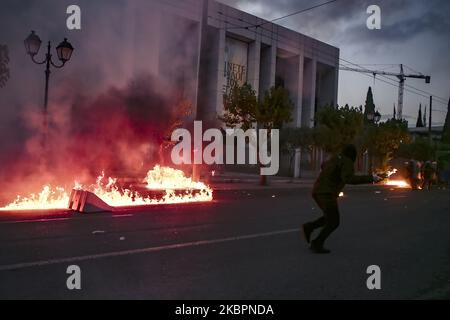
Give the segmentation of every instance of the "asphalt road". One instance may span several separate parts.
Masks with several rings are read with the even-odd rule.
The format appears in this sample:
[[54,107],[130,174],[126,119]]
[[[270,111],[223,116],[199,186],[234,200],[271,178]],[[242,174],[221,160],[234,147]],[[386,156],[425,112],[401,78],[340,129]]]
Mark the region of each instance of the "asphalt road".
[[[310,198],[308,188],[220,192],[213,203],[149,208],[122,212],[87,215],[59,212],[36,214],[0,213],[0,298],[41,299],[45,298],[80,299],[344,299],[450,298],[450,191],[416,192],[378,187],[359,187],[346,190],[346,196],[341,199],[341,226],[330,238],[327,245],[333,252],[328,255],[317,255],[310,253],[299,232],[299,224],[318,216],[319,212]],[[381,267],[381,290],[368,290],[366,284],[366,268],[372,264]],[[68,265],[78,265],[81,270],[81,290],[68,290],[66,285]]]

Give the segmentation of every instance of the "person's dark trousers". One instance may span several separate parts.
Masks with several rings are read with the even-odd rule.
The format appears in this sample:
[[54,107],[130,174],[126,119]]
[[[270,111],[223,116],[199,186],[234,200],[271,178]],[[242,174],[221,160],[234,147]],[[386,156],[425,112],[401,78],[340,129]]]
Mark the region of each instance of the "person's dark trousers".
[[314,230],[323,227],[320,232],[316,239],[312,241],[315,246],[319,247],[323,247],[325,241],[334,230],[339,226],[340,218],[337,200],[337,197],[331,194],[313,194],[314,199],[322,211],[324,215],[318,219],[312,222],[307,223],[306,225],[310,230]]

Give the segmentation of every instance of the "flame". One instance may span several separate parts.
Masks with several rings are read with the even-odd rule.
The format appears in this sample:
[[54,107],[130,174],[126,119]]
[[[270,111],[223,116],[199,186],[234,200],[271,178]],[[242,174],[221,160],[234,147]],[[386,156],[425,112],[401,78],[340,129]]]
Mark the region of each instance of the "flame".
[[[148,196],[144,196],[127,189],[122,190],[116,185],[117,179],[109,178],[107,180],[106,186],[103,186],[104,175],[99,176],[95,187],[89,191],[94,192],[97,196],[108,204],[114,207],[122,207],[161,204],[167,204],[212,201],[212,189],[203,183],[194,181],[190,178],[186,177],[182,171],[168,167],[161,167],[158,165],[148,172],[145,180],[147,189],[152,190],[164,190],[164,195],[160,198],[152,198]],[[180,193],[176,191],[181,190],[183,191]]]
[[207,187],[204,183],[200,182],[196,182],[192,180],[192,178],[185,177],[183,171],[175,169],[168,167],[161,167],[157,164],[153,169],[148,172],[145,181],[147,184],[147,188],[150,189],[160,190],[162,189],[166,190],[181,189],[196,189],[198,190],[207,189]]
[[61,187],[57,187],[53,188],[49,185],[45,185],[42,190],[38,193],[33,193],[27,197],[23,197],[19,195],[13,202],[4,207],[0,208],[0,210],[6,210],[10,211],[19,210],[35,210],[58,209],[66,209],[69,201],[69,196],[65,189]]
[[410,187],[409,183],[404,180],[389,180],[385,182],[385,185],[398,187],[399,188],[410,188]]
[[[147,173],[145,180],[147,189],[152,190],[159,190],[163,191],[162,197],[158,198],[142,195],[137,192],[126,189],[121,189],[117,184],[117,178],[105,177],[104,172],[98,177],[95,184],[90,186],[84,186],[75,181],[73,189],[80,189],[90,191],[94,193],[101,199],[111,206],[116,207],[123,207],[162,204],[168,204],[212,201],[212,188],[201,182],[195,182],[191,178],[185,177],[184,173],[180,170],[167,167],[161,167],[158,165]],[[31,195],[27,197],[18,196],[15,201],[0,209],[9,211],[20,210],[36,210],[59,209],[67,209],[69,201],[69,194],[64,188],[45,185],[40,193]]]
[[340,192],[339,195],[339,197],[344,197],[344,192]]
[[387,179],[384,183],[385,185],[392,186],[399,188],[410,188],[410,185],[406,180],[402,179],[390,179],[390,177],[394,174],[398,172],[399,171],[395,168],[387,172]]
[[387,176],[388,178],[394,174],[398,172],[398,171],[395,167],[393,170],[387,171]]

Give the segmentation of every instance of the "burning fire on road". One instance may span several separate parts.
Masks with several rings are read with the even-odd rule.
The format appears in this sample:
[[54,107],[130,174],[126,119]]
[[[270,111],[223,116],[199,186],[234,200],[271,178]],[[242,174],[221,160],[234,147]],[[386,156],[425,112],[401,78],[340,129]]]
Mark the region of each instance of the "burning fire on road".
[[388,186],[391,186],[399,188],[411,188],[410,184],[405,180],[400,178],[392,179],[390,177],[398,172],[398,170],[394,168],[393,170],[387,172],[387,178],[384,184]]
[[[72,189],[89,191],[93,193],[109,205],[113,207],[126,207],[147,205],[168,204],[212,201],[213,197],[213,190],[203,182],[197,182],[185,176],[183,171],[167,167],[156,166],[148,172],[144,182],[145,189],[149,191],[160,191],[160,197],[148,196],[145,192],[119,187],[117,178],[106,178],[103,173],[97,179],[95,185],[85,186],[75,182]],[[32,194],[26,197],[20,195],[11,203],[1,208],[0,210],[6,211],[29,210],[67,209],[70,200],[69,191],[62,187],[52,187],[46,184],[39,193]]]
[[410,188],[410,185],[404,180],[389,180],[387,181],[386,181],[385,185],[389,186],[393,186],[399,188]]
[[20,119],[25,129],[24,138],[14,152],[10,152],[0,174],[3,183],[8,186],[0,192],[0,210],[5,211],[68,209],[74,191],[85,191],[93,194],[111,207],[128,207],[148,205],[212,201],[212,189],[204,183],[195,181],[185,175],[183,171],[165,166],[170,164],[168,156],[173,145],[168,139],[175,129],[187,126],[185,120],[192,114],[193,105],[181,94],[182,90],[175,84],[169,84],[149,73],[144,72],[125,83],[112,83],[107,87],[83,94],[77,83],[57,88],[50,103],[45,128],[42,114],[32,105],[24,110]]

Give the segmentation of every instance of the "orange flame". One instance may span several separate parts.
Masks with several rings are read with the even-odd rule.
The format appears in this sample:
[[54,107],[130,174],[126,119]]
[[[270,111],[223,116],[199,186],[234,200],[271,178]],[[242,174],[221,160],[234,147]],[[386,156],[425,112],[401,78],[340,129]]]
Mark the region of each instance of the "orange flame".
[[16,199],[11,203],[0,209],[1,210],[13,211],[16,210],[31,210],[58,209],[62,209],[67,208],[68,203],[69,199],[69,195],[64,188],[58,187],[53,188],[47,184],[39,193],[34,193],[26,197],[18,195]]
[[[117,178],[105,178],[104,173],[97,178],[95,185],[85,187],[75,182],[74,189],[82,189],[93,192],[101,199],[113,207],[122,207],[161,204],[166,204],[213,201],[212,188],[201,182],[195,182],[191,178],[185,177],[184,173],[180,170],[167,167],[161,167],[158,165],[147,173],[145,180],[147,189],[152,190],[163,190],[164,192],[161,198],[152,198],[127,189],[120,189],[117,185]],[[0,209],[5,211],[28,210],[67,209],[69,201],[69,193],[62,187],[51,188],[47,184],[39,194],[32,194],[28,197],[18,196],[15,201]]]
[[395,168],[387,172],[387,179],[384,183],[385,185],[392,186],[399,188],[410,188],[410,184],[405,180],[403,179],[390,179],[390,175],[391,176],[399,171]]
[[384,183],[389,186],[394,186],[400,188],[410,188],[410,187],[409,183],[404,180],[389,180]]
[[398,172],[398,170],[394,168],[394,169],[387,172],[387,176],[388,178],[394,174]]

